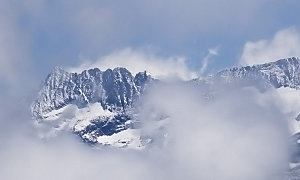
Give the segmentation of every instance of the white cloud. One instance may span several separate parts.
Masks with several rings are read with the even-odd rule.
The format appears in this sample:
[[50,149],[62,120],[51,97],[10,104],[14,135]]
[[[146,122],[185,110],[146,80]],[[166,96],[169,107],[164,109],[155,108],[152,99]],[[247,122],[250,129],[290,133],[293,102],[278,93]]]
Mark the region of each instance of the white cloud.
[[264,39],[254,42],[247,42],[244,47],[242,55],[240,59],[240,63],[243,65],[250,65],[264,63],[273,61],[284,58],[292,57],[294,56],[299,57],[300,55],[300,34],[295,28],[291,27],[290,28],[284,29],[277,32],[271,40]]
[[140,50],[134,50],[130,48],[127,48],[122,50],[114,52],[106,56],[100,58],[100,59],[93,63],[86,61],[78,68],[67,68],[68,71],[73,72],[80,72],[87,69],[97,67],[101,70],[105,70],[109,68],[122,67],[126,68],[134,75],[139,72],[147,71],[149,73],[154,77],[163,79],[170,78],[177,78],[187,80],[197,77],[197,73],[190,70],[186,64],[186,58],[177,56],[165,57],[158,56],[153,53]]
[[207,67],[209,63],[212,59],[213,57],[218,55],[218,47],[216,47],[214,48],[208,49],[208,53],[204,58],[202,62],[202,65],[199,72],[201,76],[202,75],[203,75],[207,69]]
[[[0,156],[1,178],[13,180],[26,179],[35,180],[62,179],[66,180],[91,179],[95,178],[117,180],[122,179],[129,180],[191,179],[254,180],[277,179],[273,177],[286,171],[287,163],[286,129],[284,119],[278,108],[272,104],[273,97],[251,89],[235,89],[217,88],[216,98],[211,102],[203,101],[200,89],[192,89],[181,84],[174,83],[152,87],[142,103],[143,121],[157,121],[154,110],[166,113],[172,118],[167,128],[169,141],[166,147],[151,148],[143,152],[119,150],[107,148],[95,150],[76,140],[73,134],[61,134],[58,138],[45,141],[35,138],[34,130],[29,126],[23,126],[30,122],[23,110],[16,114],[16,109],[24,109],[23,104],[12,102],[12,109],[6,105],[0,115],[1,126],[0,137],[1,141]],[[11,112],[15,116],[10,116]]]
[[214,100],[209,102],[203,101],[201,94],[201,89],[191,88],[176,84],[168,84],[155,87],[151,89],[142,106],[142,118],[145,123],[147,135],[152,133],[157,134],[155,129],[148,127],[158,122],[161,114],[168,114],[170,118],[169,124],[166,128],[169,140],[166,146],[165,156],[168,156],[173,165],[172,167],[173,177],[180,179],[195,179],[250,180],[256,180],[275,179],[274,174],[284,170],[287,166],[286,158],[287,152],[287,128],[285,119],[277,107],[273,105],[274,95],[272,92],[263,94],[253,89],[241,89],[237,88],[233,89],[222,87],[213,88],[214,96]]
[[280,109],[285,115],[288,119],[290,127],[292,134],[299,132],[300,132],[300,122],[295,120],[296,118],[300,113],[300,91],[298,90],[286,87],[285,88],[281,87],[282,88],[276,89],[277,95],[279,101],[277,102],[276,102],[280,107]]

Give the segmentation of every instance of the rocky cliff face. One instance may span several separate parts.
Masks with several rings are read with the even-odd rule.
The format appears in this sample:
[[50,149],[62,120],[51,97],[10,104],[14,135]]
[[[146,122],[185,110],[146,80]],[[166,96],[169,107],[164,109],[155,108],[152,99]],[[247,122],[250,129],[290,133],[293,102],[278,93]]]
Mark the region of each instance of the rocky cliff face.
[[143,92],[147,84],[153,80],[146,72],[142,73],[138,73],[135,77],[125,68],[121,68],[109,69],[103,72],[97,68],[83,71],[81,74],[67,72],[60,68],[56,68],[53,72],[49,74],[45,81],[43,86],[39,93],[37,100],[32,104],[32,113],[35,119],[42,119],[46,113],[59,109],[67,105],[72,104],[76,105],[79,107],[84,107],[91,103],[99,102],[102,105],[103,109],[107,109],[111,111],[123,111],[132,106],[134,102]]

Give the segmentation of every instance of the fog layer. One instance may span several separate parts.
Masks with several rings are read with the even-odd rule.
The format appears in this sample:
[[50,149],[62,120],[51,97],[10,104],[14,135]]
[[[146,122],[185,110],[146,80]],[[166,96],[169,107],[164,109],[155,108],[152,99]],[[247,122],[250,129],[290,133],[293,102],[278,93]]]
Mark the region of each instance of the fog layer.
[[[13,103],[14,107],[9,105],[2,106],[1,119],[1,130],[0,160],[1,178],[14,180],[21,179],[39,180],[44,179],[62,179],[66,180],[87,179],[138,179],[194,179],[253,180],[280,179],[288,164],[287,137],[287,127],[284,117],[274,101],[277,95],[273,91],[262,93],[253,88],[238,88],[232,89],[224,87],[217,87],[210,90],[213,96],[205,94],[204,88],[191,87],[183,83],[174,83],[160,84],[149,89],[145,97],[141,99],[140,118],[143,123],[142,135],[154,137],[152,144],[145,151],[130,151],[122,149],[101,148],[96,150],[88,145],[81,143],[77,137],[67,132],[55,138],[48,140],[38,139],[34,130],[31,125],[31,121],[22,103]],[[166,123],[161,123],[166,116]],[[161,127],[156,127],[160,123]]]

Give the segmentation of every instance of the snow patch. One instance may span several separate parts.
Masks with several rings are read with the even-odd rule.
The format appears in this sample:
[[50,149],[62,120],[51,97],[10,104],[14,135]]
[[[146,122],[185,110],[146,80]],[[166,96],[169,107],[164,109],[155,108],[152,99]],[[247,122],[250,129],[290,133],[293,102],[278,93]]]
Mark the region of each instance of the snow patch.
[[39,127],[43,126],[43,130],[48,129],[48,132],[44,131],[44,136],[42,135],[41,137],[47,136],[46,137],[56,136],[59,131],[66,130],[71,130],[74,126],[74,130],[77,132],[82,130],[90,124],[92,120],[97,119],[102,119],[98,117],[102,117],[107,120],[114,117],[116,114],[107,110],[104,110],[101,105],[101,104],[97,102],[98,103],[89,104],[87,107],[79,109],[76,105],[68,105],[64,107],[57,110],[54,110],[50,112],[45,115],[43,121],[36,126],[40,126]]
[[97,138],[97,142],[103,145],[110,145],[114,147],[125,148],[125,147],[129,149],[144,149],[144,145],[140,142],[142,142],[140,136],[140,130],[136,129],[128,129],[117,133],[116,133],[110,136],[101,136]]
[[75,115],[77,122],[75,126],[74,125],[74,130],[78,132],[79,131],[84,130],[91,122],[91,121],[100,117],[113,118],[116,114],[107,110],[104,110],[101,105],[99,102],[93,104],[89,104],[86,108],[78,109]]

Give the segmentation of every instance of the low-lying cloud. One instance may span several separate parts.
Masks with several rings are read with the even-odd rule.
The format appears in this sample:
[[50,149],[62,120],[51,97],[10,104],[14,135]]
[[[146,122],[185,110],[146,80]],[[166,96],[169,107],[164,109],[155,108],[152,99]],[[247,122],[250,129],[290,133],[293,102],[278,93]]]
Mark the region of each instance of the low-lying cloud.
[[[287,165],[287,127],[284,116],[280,112],[279,107],[274,106],[272,102],[276,95],[273,91],[263,94],[254,89],[227,89],[224,87],[219,87],[210,92],[215,94],[213,99],[206,101],[203,100],[203,90],[193,87],[193,89],[182,85],[170,85],[161,86],[154,88],[146,100],[142,110],[146,112],[143,117],[146,121],[146,125],[155,125],[161,116],[155,116],[153,110],[159,113],[168,114],[170,117],[169,124],[166,128],[168,142],[164,151],[171,158],[173,177],[180,179],[208,179],[239,180],[237,179],[252,180],[280,179],[280,172],[284,172]],[[146,127],[147,136],[157,132],[155,128]]]
[[[214,96],[209,100],[203,100],[205,95],[204,87],[199,88],[190,86],[185,83],[174,83],[160,84],[150,89],[141,101],[140,112],[144,135],[153,136],[161,130],[166,133],[162,135],[166,140],[155,137],[151,148],[141,151],[129,151],[110,148],[103,148],[95,149],[82,143],[73,134],[65,133],[56,138],[48,140],[39,140],[30,125],[31,121],[24,110],[16,116],[12,116],[7,112],[14,112],[15,108],[2,106],[6,109],[2,112],[8,116],[1,116],[1,124],[10,124],[6,131],[1,131],[2,142],[0,148],[0,160],[1,178],[10,180],[27,179],[35,180],[44,179],[68,179],[73,180],[98,178],[103,179],[125,179],[136,180],[143,179],[147,180],[158,179],[192,179],[253,180],[280,179],[283,172],[287,170],[288,161],[287,138],[287,127],[284,116],[273,102],[275,95],[272,91],[263,94],[255,89],[250,88],[232,89],[224,87],[217,87],[212,89]],[[152,126],[161,121],[161,117],[169,117],[167,122],[158,130]]]
[[272,39],[263,39],[253,42],[250,41],[245,44],[242,55],[240,59],[240,64],[244,65],[248,65],[259,64],[269,62],[280,59],[290,57],[300,57],[300,35],[298,30],[293,27],[289,28],[285,29],[279,31],[274,35]]

